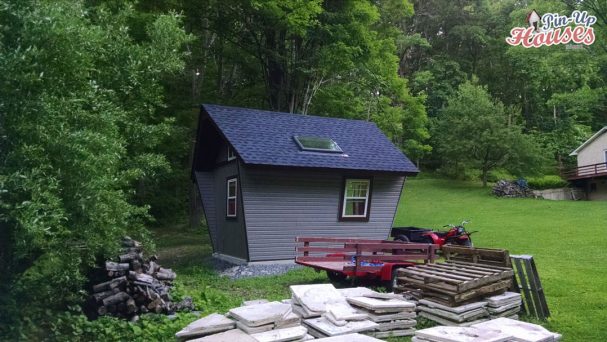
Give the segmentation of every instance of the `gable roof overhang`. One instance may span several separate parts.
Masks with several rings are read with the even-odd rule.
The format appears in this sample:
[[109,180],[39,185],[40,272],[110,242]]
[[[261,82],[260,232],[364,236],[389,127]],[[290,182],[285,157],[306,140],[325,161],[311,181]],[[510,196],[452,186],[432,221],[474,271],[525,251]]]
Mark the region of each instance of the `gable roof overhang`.
[[[212,126],[222,138],[230,144],[244,165],[286,168],[329,169],[350,170],[408,175],[414,176],[420,171],[372,122],[276,112],[206,104],[202,106],[200,120],[205,120],[204,125],[198,124],[197,148],[193,160],[199,160],[204,153],[202,149],[210,147],[204,143],[199,146],[205,126]],[[329,153],[302,151],[293,139],[294,135],[308,135],[333,139],[343,149],[343,153]]]
[[604,133],[607,132],[607,126],[605,126],[602,128],[583,143],[576,149],[568,155],[573,156],[577,156],[579,152],[585,148],[589,145],[596,139]]

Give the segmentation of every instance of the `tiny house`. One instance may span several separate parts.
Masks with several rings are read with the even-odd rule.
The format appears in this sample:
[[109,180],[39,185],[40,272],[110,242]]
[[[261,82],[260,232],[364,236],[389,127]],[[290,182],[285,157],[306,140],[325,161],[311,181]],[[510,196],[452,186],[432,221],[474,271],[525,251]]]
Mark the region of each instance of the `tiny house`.
[[585,190],[586,196],[589,200],[607,200],[607,125],[597,132],[569,155],[577,157],[577,168],[568,172],[567,177],[575,186],[580,187]]
[[416,175],[419,169],[371,122],[211,105],[203,105],[200,114],[192,167],[192,179],[197,189],[206,219],[215,256],[236,263],[293,259],[295,255],[295,237],[302,235],[386,239],[389,235],[406,177]]

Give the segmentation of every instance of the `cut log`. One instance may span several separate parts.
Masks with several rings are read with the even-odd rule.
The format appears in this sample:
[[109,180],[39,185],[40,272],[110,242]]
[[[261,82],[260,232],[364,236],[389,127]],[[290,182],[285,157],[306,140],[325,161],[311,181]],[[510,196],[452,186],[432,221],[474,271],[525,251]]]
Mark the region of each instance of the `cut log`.
[[108,310],[106,306],[101,306],[97,309],[97,313],[101,316],[106,315],[108,312]]
[[101,302],[103,299],[108,297],[114,294],[113,290],[109,290],[105,291],[93,294],[92,296],[96,302]]
[[133,271],[129,271],[128,277],[132,280],[146,284],[150,284],[154,283],[155,278],[153,276],[141,273],[137,273]]
[[159,268],[155,262],[154,261],[150,261],[149,264],[148,269],[147,267],[146,273],[150,275],[154,274],[158,269]]
[[135,300],[132,299],[132,298],[128,298],[126,302],[126,312],[129,313],[133,313],[137,311],[137,305],[135,304]]
[[174,280],[176,277],[176,273],[170,269],[168,269],[160,268],[158,272],[156,274],[156,278],[159,280]]
[[122,263],[128,263],[135,260],[142,260],[142,255],[139,253],[127,253],[129,254],[124,254],[119,256],[119,261]]
[[128,271],[130,267],[131,266],[127,263],[118,263],[110,261],[106,261],[105,263],[105,267],[107,271]]
[[103,283],[98,284],[93,286],[93,292],[100,292],[120,287],[125,284],[126,284],[126,277],[123,276]]
[[116,294],[115,294],[104,299],[103,298],[103,303],[105,306],[114,305],[125,302],[127,300],[132,297],[130,297],[126,292],[120,292]]

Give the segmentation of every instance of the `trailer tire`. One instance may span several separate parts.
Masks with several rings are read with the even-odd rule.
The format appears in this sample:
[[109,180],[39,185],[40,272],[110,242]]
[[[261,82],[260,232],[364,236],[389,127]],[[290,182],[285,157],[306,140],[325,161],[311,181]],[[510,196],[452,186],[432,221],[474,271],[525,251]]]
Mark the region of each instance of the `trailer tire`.
[[344,274],[339,272],[326,270],[327,276],[331,282],[331,283],[338,284],[345,282],[346,278],[347,280],[347,275]]

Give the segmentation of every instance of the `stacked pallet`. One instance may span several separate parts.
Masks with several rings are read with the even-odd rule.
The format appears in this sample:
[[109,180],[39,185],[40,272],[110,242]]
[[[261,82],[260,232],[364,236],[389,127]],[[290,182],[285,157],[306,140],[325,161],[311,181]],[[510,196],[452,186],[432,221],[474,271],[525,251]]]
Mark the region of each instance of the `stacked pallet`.
[[415,331],[416,321],[415,304],[393,295],[377,293],[359,297],[348,297],[346,301],[363,311],[364,311],[371,321],[377,324],[376,328],[372,331],[365,333],[371,336],[379,338],[402,336],[409,336],[413,335]]
[[518,314],[521,310],[522,302],[522,298],[519,293],[511,292],[505,292],[504,294],[488,297],[485,300],[488,302],[487,309],[491,317],[491,318],[508,317],[506,318],[518,319]]
[[487,302],[483,301],[452,307],[437,303],[430,300],[421,299],[418,304],[419,316],[433,321],[439,324],[447,326],[469,326],[489,319],[489,313],[487,309]]
[[395,289],[398,291],[421,290],[423,294],[423,298],[447,306],[454,307],[477,301],[481,298],[490,295],[502,293],[512,285],[513,272],[511,268],[491,265],[487,265],[456,261],[448,261],[443,263],[417,265],[399,270],[398,283]]

